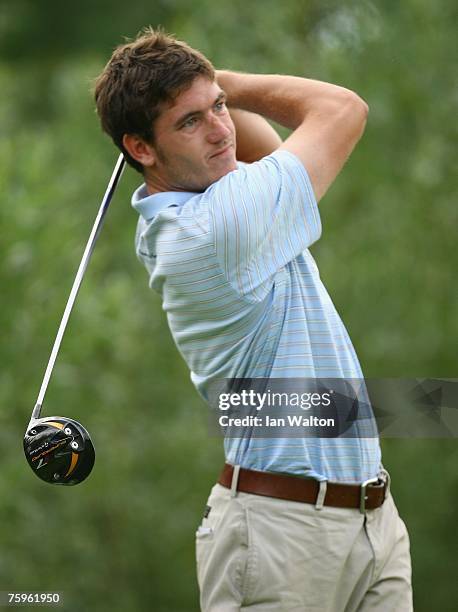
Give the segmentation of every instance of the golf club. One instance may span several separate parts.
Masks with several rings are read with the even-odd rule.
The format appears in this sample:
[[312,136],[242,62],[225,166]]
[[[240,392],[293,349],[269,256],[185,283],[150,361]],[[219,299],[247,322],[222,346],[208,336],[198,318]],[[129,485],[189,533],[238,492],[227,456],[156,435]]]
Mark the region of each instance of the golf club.
[[95,459],[95,453],[91,438],[87,430],[76,420],[65,417],[57,416],[40,418],[44,398],[61,343],[74,303],[112,197],[125,166],[125,158],[120,154],[105,193],[84,252],[62,317],[37,399],[24,438],[24,450],[27,461],[36,475],[43,480],[51,484],[74,485],[83,481],[91,472]]

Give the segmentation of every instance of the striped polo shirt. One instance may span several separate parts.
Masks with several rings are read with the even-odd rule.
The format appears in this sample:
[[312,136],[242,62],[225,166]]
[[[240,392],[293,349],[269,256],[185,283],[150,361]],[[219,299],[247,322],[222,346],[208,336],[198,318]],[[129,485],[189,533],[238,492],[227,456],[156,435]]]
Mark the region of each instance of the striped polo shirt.
[[[160,294],[174,341],[190,369],[192,382],[206,400],[212,383],[217,379],[282,378],[362,378],[359,362],[346,330],[321,280],[317,266],[308,249],[321,235],[320,215],[309,177],[300,160],[290,152],[279,150],[253,164],[242,164],[200,193],[186,192],[166,192],[149,195],[144,184],[133,193],[132,205],[139,214],[135,243],[137,256],[147,269],[150,287]],[[245,427],[241,437],[224,439],[226,461],[250,469],[295,474],[325,480],[356,483],[377,476],[382,466],[378,436],[261,438],[254,436],[250,427]]]

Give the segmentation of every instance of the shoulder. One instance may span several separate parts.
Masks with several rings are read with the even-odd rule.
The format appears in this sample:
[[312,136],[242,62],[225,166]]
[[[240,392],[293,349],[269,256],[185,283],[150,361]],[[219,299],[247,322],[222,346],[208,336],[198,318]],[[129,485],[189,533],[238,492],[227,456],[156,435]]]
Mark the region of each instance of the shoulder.
[[272,194],[278,191],[282,184],[290,182],[295,184],[297,188],[307,191],[310,189],[310,180],[307,172],[299,158],[294,153],[284,150],[277,150],[258,161],[249,164],[239,161],[237,169],[229,173],[210,186],[206,191],[204,195],[205,200],[209,202],[230,196],[236,196],[255,191]]

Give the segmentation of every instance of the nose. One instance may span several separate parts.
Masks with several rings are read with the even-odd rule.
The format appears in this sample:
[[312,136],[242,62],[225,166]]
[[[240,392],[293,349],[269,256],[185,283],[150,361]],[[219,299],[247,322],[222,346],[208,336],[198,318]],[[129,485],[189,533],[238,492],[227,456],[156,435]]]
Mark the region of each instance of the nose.
[[208,142],[212,144],[216,144],[230,136],[231,132],[229,127],[222,118],[212,112],[208,120],[209,129],[207,134],[207,138]]

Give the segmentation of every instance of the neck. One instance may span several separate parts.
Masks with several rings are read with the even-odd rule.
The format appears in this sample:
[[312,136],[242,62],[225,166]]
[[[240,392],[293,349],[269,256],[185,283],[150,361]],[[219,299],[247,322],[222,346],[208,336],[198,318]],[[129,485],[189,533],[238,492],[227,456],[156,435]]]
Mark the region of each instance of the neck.
[[174,189],[173,186],[169,185],[167,181],[160,177],[151,173],[147,169],[144,173],[144,178],[147,190],[149,195],[154,195],[152,194],[170,191],[176,191],[179,189]]
[[179,185],[168,181],[163,178],[156,175],[152,175],[145,172],[144,175],[144,179],[147,191],[149,195],[153,195],[158,193],[167,192],[194,192],[198,193],[205,190],[203,189],[196,189],[195,187]]

